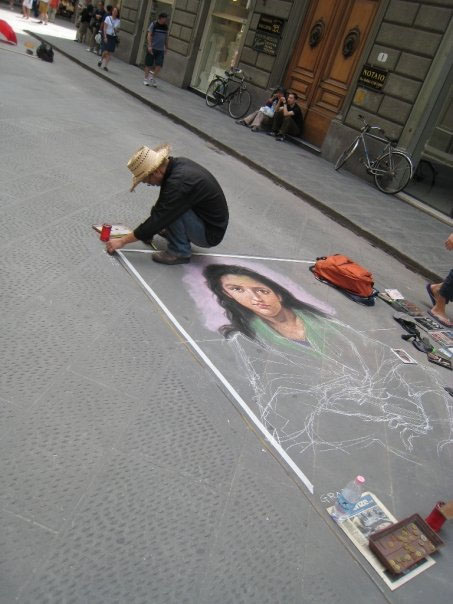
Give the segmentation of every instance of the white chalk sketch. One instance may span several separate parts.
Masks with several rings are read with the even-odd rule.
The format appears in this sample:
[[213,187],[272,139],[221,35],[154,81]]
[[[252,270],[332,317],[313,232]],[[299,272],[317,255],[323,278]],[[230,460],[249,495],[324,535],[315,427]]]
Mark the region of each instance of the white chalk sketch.
[[[297,295],[295,291],[281,285],[287,278],[271,279],[265,266],[259,273],[255,265],[221,264],[211,259],[210,263],[188,269],[186,285],[198,308],[205,315],[205,325],[213,330],[215,325],[234,351],[241,374],[253,390],[253,403],[264,426],[291,456],[304,454],[308,450],[319,452],[333,450],[349,453],[373,446],[381,447],[392,454],[416,463],[424,463],[416,449],[416,443],[428,435],[435,444],[437,455],[453,443],[453,401],[444,390],[436,372],[421,366],[408,366],[394,355],[391,348],[343,323],[326,312],[326,305]],[[223,310],[223,325],[218,323],[218,308]],[[217,314],[213,310],[213,299],[217,304]]]
[[[153,252],[140,249],[126,252],[136,262],[137,269],[121,251],[118,255],[126,267],[173,323],[176,328],[312,494],[313,481],[320,456],[332,458],[337,474],[343,457],[351,456],[358,467],[368,462],[380,472],[393,473],[393,461],[404,460],[421,472],[448,470],[453,454],[453,400],[444,388],[438,370],[422,364],[408,365],[394,355],[390,346],[342,322],[331,306],[307,291],[303,283],[313,286],[306,264],[294,264],[297,282],[253,259],[213,255],[198,255],[174,273],[179,287],[181,277],[189,296],[174,295],[174,282],[166,277],[156,280],[155,267],[138,259]],[[290,264],[284,259],[270,259],[281,268]],[[326,481],[323,473],[318,480]],[[152,288],[146,278],[153,281]]]

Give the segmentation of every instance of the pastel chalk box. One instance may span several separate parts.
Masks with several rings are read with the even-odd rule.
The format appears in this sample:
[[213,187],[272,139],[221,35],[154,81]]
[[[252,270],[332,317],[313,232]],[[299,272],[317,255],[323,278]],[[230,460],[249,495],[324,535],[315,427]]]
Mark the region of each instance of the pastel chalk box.
[[395,524],[373,534],[369,538],[369,545],[370,549],[387,569],[395,575],[403,573],[437,550],[439,546],[444,544],[442,540],[418,514],[415,514]]

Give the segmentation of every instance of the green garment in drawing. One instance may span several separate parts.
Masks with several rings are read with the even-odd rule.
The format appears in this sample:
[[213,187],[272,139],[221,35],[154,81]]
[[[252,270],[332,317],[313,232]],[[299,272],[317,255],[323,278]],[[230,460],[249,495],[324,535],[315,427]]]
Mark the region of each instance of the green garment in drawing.
[[329,321],[323,317],[317,316],[313,313],[309,311],[302,311],[299,309],[293,309],[294,314],[302,321],[305,329],[306,339],[304,342],[286,338],[273,329],[268,322],[256,316],[250,321],[250,325],[257,338],[264,343],[297,351],[304,345],[313,354],[324,354],[325,350],[325,345],[326,331],[331,331],[329,328]]

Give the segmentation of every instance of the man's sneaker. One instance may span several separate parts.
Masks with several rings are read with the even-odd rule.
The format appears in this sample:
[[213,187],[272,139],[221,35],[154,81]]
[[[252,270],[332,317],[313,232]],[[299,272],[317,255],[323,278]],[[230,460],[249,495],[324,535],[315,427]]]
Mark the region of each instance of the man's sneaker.
[[143,82],[143,83],[145,86],[149,86],[150,84],[148,80],[146,78]]
[[277,134],[275,138],[275,140],[281,142],[285,140],[285,139],[284,135],[280,134]]
[[163,251],[152,254],[152,260],[155,262],[164,264],[169,265],[184,264],[190,262],[190,257],[179,256],[175,256],[167,251]]
[[88,48],[84,49],[89,52],[94,52],[94,49]]
[[272,131],[267,131],[267,133],[269,136],[273,136],[273,137],[277,136],[277,133],[271,130]]
[[157,81],[153,78],[150,83],[151,83],[151,86],[156,87],[157,87]]

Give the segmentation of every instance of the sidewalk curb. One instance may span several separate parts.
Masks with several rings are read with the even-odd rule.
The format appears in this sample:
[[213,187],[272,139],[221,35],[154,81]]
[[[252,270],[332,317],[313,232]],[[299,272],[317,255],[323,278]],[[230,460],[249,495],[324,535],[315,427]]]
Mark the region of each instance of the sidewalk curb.
[[[81,67],[103,79],[170,120],[183,127],[227,154],[239,160],[255,171],[261,174],[297,197],[311,205],[342,226],[365,239],[374,246],[389,254],[402,263],[409,269],[421,275],[432,282],[442,282],[444,277],[430,270],[414,259],[408,256],[393,246],[344,216],[318,199],[285,181],[276,174],[256,163],[249,157],[240,153],[233,148],[221,142],[173,113],[169,112],[156,103],[116,81],[109,76],[84,63],[69,53],[52,44],[52,48]],[[24,32],[42,42],[50,44],[45,38],[29,30],[24,30]]]

